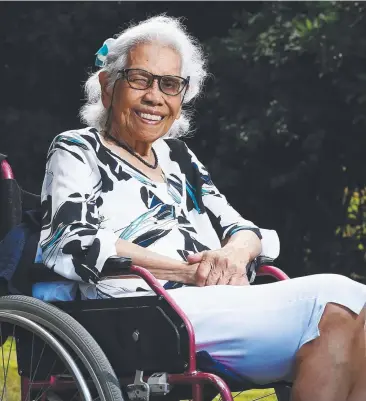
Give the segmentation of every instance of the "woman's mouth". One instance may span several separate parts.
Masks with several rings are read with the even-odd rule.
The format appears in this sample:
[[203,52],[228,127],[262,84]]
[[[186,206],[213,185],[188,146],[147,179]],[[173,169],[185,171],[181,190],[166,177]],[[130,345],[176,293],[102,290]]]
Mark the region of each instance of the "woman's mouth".
[[163,116],[152,114],[142,112],[138,111],[134,111],[135,113],[144,123],[149,124],[155,125],[160,123],[164,118]]

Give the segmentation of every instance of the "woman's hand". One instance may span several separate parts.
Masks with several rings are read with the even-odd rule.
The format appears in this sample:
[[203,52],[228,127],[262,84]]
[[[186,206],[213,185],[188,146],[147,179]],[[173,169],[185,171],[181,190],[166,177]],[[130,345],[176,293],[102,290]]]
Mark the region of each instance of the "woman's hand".
[[225,247],[217,250],[204,251],[199,253],[188,256],[188,262],[191,264],[198,264],[195,276],[195,284],[198,286],[225,285],[233,285],[240,286],[249,284],[246,274],[246,267],[249,262],[249,257],[241,256],[229,249]]
[[157,253],[126,240],[118,239],[116,243],[116,252],[118,256],[128,257],[131,258],[132,264],[145,268],[151,272],[157,279],[180,282],[186,284],[190,284],[194,285],[195,283],[196,272],[199,265],[197,264],[191,264],[174,259]]
[[187,260],[190,265],[196,264],[198,265],[195,276],[195,284],[198,286],[221,285],[237,285],[235,286],[250,285],[246,273],[246,265],[261,253],[261,242],[257,235],[251,231],[247,230],[243,230],[236,233],[229,239],[222,249],[205,251],[195,254],[189,255]]

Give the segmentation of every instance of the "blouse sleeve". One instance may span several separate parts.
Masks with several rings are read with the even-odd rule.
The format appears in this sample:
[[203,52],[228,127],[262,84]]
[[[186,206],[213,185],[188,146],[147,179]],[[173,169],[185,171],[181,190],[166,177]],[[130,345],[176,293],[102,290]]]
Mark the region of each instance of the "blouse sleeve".
[[43,263],[48,267],[68,279],[96,283],[106,260],[117,253],[115,244],[118,238],[113,231],[103,228],[98,209],[102,182],[95,153],[90,144],[81,136],[77,133],[65,133],[57,136],[50,147],[47,159],[46,170],[41,194],[42,208],[42,227],[40,241]]
[[187,147],[189,154],[190,154],[193,166],[199,177],[199,187],[201,191],[202,202],[207,213],[220,239],[225,240],[237,232],[243,230],[251,230],[255,232],[261,240],[262,244],[262,251],[261,256],[265,256],[274,259],[278,257],[280,250],[280,245],[279,238],[275,230],[271,230],[259,228],[251,221],[244,219],[228,202],[225,197],[217,188],[212,181],[209,173],[203,164],[199,161],[194,153]]

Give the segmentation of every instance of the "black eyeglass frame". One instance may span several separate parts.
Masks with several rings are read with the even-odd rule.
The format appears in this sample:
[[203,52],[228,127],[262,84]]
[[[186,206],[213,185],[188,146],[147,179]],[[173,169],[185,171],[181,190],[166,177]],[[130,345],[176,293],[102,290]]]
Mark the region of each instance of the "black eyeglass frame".
[[[118,73],[120,73],[122,78],[125,79],[131,88],[137,90],[144,90],[148,89],[152,86],[154,81],[157,80],[159,88],[159,90],[163,93],[168,96],[176,96],[180,94],[186,87],[186,91],[189,85],[190,77],[184,78],[179,76],[171,75],[156,75],[151,73],[151,72],[141,69],[135,68],[131,68],[133,69],[127,69],[119,70]],[[152,78],[151,83],[145,88],[136,88],[132,86],[128,79],[128,72],[130,71],[140,71],[144,72],[148,74],[153,77]],[[178,78],[182,80],[184,84],[182,88],[178,93],[174,94],[169,94],[163,91],[161,87],[161,80],[164,78],[168,78]]]

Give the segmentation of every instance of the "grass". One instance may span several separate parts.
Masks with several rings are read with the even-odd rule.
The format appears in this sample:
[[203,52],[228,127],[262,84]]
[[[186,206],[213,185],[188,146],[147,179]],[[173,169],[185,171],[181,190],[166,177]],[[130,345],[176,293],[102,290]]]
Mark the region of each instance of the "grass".
[[8,366],[7,373],[6,382],[6,386],[4,389],[4,376],[6,373],[6,369],[0,369],[0,401],[20,401],[21,396],[20,393],[20,377],[18,373],[17,365],[16,350],[16,343],[9,338],[0,349],[0,362],[1,366]]
[[[6,385],[6,391],[3,392],[4,377],[4,373],[0,373],[0,401],[20,401],[20,378],[17,367],[16,348],[16,343],[9,338],[4,344],[0,353],[0,365],[5,366],[9,363]],[[275,391],[272,389],[264,389],[260,390],[252,390],[241,393],[233,393],[234,401],[250,401],[258,399],[262,397],[264,401],[277,401],[277,397],[274,395],[270,395]],[[218,401],[220,397],[216,397],[214,401]],[[268,397],[264,396],[269,395]]]
[[275,389],[271,389],[250,390],[242,393],[233,393],[233,395],[234,401],[252,401],[258,399],[263,399],[263,401],[277,401],[277,397],[273,394]]

